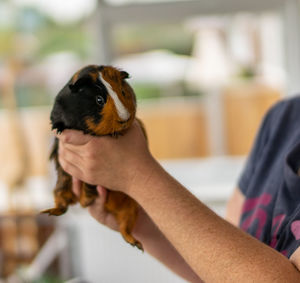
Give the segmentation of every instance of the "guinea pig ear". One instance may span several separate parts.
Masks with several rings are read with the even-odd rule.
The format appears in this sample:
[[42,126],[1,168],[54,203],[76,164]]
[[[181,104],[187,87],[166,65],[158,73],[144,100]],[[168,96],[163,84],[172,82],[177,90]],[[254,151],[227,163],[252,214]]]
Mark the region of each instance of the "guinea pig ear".
[[86,85],[90,82],[88,78],[82,77],[83,78],[79,78],[76,82],[72,83],[69,84],[69,88],[71,91],[72,92],[78,92],[79,89]]
[[77,90],[76,84],[74,84],[70,83],[68,86],[71,91],[72,92],[76,92]]
[[121,77],[123,79],[128,79],[129,78],[129,74],[125,71],[120,71]]

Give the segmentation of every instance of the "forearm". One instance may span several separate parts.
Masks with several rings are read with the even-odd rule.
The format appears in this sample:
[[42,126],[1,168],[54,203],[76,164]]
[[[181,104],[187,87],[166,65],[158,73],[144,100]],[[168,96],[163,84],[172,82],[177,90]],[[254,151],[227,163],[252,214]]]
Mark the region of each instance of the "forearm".
[[101,186],[124,192],[134,198],[144,209],[156,225],[196,274],[206,282],[300,282],[299,272],[289,260],[274,250],[248,235],[219,217],[198,200],[163,170],[151,156],[147,148],[145,139],[140,128],[135,123],[126,134],[118,139],[113,139],[109,137],[94,138],[87,135],[80,135],[73,132],[63,133],[61,137],[59,162],[67,173],[89,184],[101,184]]
[[[289,260],[274,250],[248,235],[219,217],[204,205],[164,171],[159,165],[153,165],[151,175],[146,181],[141,178],[136,180],[130,189],[130,193],[141,205],[171,243],[196,273],[206,282],[299,282],[300,278],[299,273]],[[140,176],[145,175],[141,172]]]
[[185,279],[189,282],[198,283],[202,282],[196,274],[185,261],[152,221],[146,213],[141,209],[139,212],[139,216],[133,232],[134,236],[143,243],[143,246],[146,252],[150,254],[157,259],[175,273]]

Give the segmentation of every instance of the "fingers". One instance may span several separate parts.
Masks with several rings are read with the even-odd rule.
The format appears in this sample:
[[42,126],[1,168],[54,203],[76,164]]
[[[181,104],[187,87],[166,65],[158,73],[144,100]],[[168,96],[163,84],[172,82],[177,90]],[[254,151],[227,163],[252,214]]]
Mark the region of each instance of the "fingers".
[[92,217],[96,219],[99,222],[103,224],[105,224],[105,221],[107,216],[107,212],[106,212],[102,203],[101,197],[98,197],[93,203],[93,204],[88,207],[88,210]]
[[97,191],[99,195],[91,206],[89,206],[89,210],[92,215],[93,216],[98,214],[102,214],[106,213],[104,207],[105,201],[106,203],[107,194],[107,190],[103,187],[99,185],[98,187],[97,185]]
[[63,169],[69,173],[71,173],[66,170],[65,169],[64,164],[73,164],[74,166],[78,165],[82,163],[82,159],[81,156],[71,149],[66,146],[65,145],[64,143],[60,142],[59,145],[59,162],[63,168]]
[[72,144],[66,143],[65,143],[60,140],[59,143],[59,154],[63,155],[68,154],[70,155],[68,156],[73,156],[75,159],[75,156],[78,160],[76,161],[79,161],[79,157],[80,159],[82,153],[80,149],[76,146]]
[[103,207],[105,203],[107,198],[107,190],[102,186],[98,185],[97,187],[97,191],[99,195],[100,201],[100,203]]
[[78,199],[80,196],[80,192],[82,184],[82,182],[78,179],[74,177],[72,177],[72,189],[74,193],[77,197]]
[[70,130],[65,130],[60,134],[55,133],[56,137],[61,141],[68,144],[77,145],[83,145],[89,142],[92,138],[90,135],[85,135],[82,131]]
[[92,205],[88,207],[88,210],[92,217],[102,224],[106,225],[107,226],[113,230],[118,231],[119,229],[118,223],[117,223],[116,219],[111,213],[107,212],[104,206],[107,198],[107,191],[104,187],[100,186],[97,186],[97,190],[99,194],[99,196]]
[[61,157],[61,155],[59,155],[59,163],[64,170],[64,171],[68,173],[72,176],[78,179],[82,179],[83,175],[83,173],[80,168],[75,165],[73,164],[75,163],[71,163],[64,158]]

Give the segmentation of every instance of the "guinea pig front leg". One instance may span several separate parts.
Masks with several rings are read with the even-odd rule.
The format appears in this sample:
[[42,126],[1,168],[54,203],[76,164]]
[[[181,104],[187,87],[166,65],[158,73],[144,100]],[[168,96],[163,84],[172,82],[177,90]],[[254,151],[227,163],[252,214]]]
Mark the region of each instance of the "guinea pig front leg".
[[58,176],[56,186],[54,192],[55,204],[55,208],[49,209],[42,211],[42,213],[48,213],[49,215],[53,215],[58,216],[64,214],[67,210],[69,205],[74,204],[78,201],[76,195],[73,193],[72,188],[72,178],[70,175],[63,171],[63,169],[59,166],[58,165],[57,170]]

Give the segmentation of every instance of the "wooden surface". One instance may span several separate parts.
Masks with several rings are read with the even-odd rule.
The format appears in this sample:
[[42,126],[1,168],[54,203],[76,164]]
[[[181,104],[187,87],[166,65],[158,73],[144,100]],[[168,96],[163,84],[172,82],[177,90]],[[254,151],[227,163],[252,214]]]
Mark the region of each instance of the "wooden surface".
[[[51,135],[49,117],[50,108],[38,108],[36,109],[26,109],[21,111],[18,116],[18,120],[20,124],[20,128],[22,132],[23,142],[24,143],[27,157],[26,171],[29,176],[37,176],[46,175],[48,170],[48,158],[51,140]],[[0,114],[0,131],[3,137],[0,141],[0,161],[2,165],[0,171],[0,180],[2,180],[6,183],[10,183],[14,174],[21,170],[22,163],[19,159],[20,154],[18,152],[18,148],[15,134],[10,126],[10,117],[6,111],[2,111]]]
[[210,155],[207,131],[207,124],[205,112],[203,105],[199,101],[183,102],[178,102],[161,103],[157,103],[150,105],[140,105],[137,115],[144,122],[149,139],[150,150],[155,157],[159,159],[179,158],[202,157]]
[[[138,115],[144,122],[148,133],[151,149],[155,157],[160,158],[177,158],[207,156],[209,153],[209,149],[206,132],[206,123],[204,110],[200,103],[156,103],[150,106],[143,106],[139,107]],[[31,176],[37,176],[46,175],[48,170],[49,164],[48,159],[52,137],[49,119],[50,108],[31,108],[20,111],[19,119],[21,126],[23,139],[27,152],[28,159],[27,170],[27,174]],[[15,174],[20,168],[21,164],[19,158],[18,150],[14,134],[11,130],[9,116],[4,112],[0,112],[0,129],[1,133],[5,133],[5,138],[0,140],[0,160],[2,167],[0,170],[0,179],[9,182],[11,175]]]
[[[203,157],[211,155],[207,128],[208,122],[205,108],[200,100],[178,100],[139,104],[137,116],[144,122],[149,138],[150,150],[156,158],[161,159]],[[265,113],[272,104],[279,99],[280,93],[269,88],[260,86],[226,88],[223,98],[224,128],[226,155],[244,155],[248,153],[251,147],[258,128]],[[49,163],[48,158],[53,137],[51,133],[49,118],[50,108],[35,108],[22,110],[19,116],[28,158],[28,162],[26,170],[29,176],[43,176],[48,174]],[[0,171],[0,181],[9,182],[13,175],[20,169],[21,163],[18,159],[18,151],[13,133],[10,128],[9,116],[2,111],[0,115],[0,130],[3,137],[0,141],[0,161],[2,165]]]
[[266,112],[274,103],[280,99],[280,92],[269,87],[260,85],[240,84],[226,89],[224,93],[224,121],[225,143],[226,153],[229,155],[247,155],[251,149],[257,132],[264,116]]

